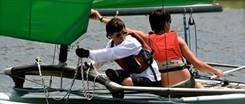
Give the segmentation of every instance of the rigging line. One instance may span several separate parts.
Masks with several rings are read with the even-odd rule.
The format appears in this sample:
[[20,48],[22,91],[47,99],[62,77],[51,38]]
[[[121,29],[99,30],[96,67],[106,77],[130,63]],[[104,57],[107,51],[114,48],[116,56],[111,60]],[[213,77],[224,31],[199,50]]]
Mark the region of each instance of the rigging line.
[[[97,74],[96,75],[93,81],[93,89],[92,93],[91,93],[89,98],[87,99],[90,100],[94,97],[95,89],[95,85],[97,77],[99,77],[101,75],[97,70],[95,67],[95,65],[94,67],[92,63],[90,66],[91,66],[90,69],[90,71],[92,67],[93,68]],[[89,79],[88,81],[88,77],[89,73],[88,75],[89,69],[87,72],[87,85],[88,83]],[[88,87],[89,89],[89,84]]]
[[68,102],[71,91],[72,88],[75,82],[75,78],[76,78],[78,72],[78,68],[76,68],[74,75],[72,79],[72,82],[70,87],[67,92],[63,97],[59,99],[55,98],[52,99],[56,100],[60,100],[58,101],[62,100],[67,96],[66,102],[64,103],[67,103]]
[[[186,23],[186,15],[187,11],[186,8],[182,8],[184,9],[183,15],[183,19],[184,31],[184,35],[185,41],[188,47],[189,47],[189,45],[188,38],[189,40],[187,30],[188,29]],[[188,60],[185,59],[186,64],[189,65],[191,64],[189,63]]]
[[[194,9],[190,8],[191,12],[190,10],[190,16],[188,21],[189,29],[189,34],[191,34],[190,31],[190,26],[193,26],[194,28],[195,42],[195,50],[196,56],[198,56],[197,49],[197,31],[195,21],[192,14],[193,14],[193,10]],[[190,45],[190,47],[191,47],[191,46]]]
[[[56,44],[54,46],[54,51],[53,55],[54,53],[52,63],[53,65],[55,62],[56,53],[57,49],[58,48]],[[50,76],[49,85],[50,88],[52,85],[52,78],[54,77]]]
[[[78,71],[78,67],[77,70],[75,70],[74,76],[73,76],[71,85],[69,89],[65,91],[68,92],[61,98],[53,98],[54,100],[59,101],[63,100],[66,96],[68,96],[66,100],[66,104],[69,98],[69,96],[71,92],[71,90],[75,82],[75,76],[76,78]],[[62,89],[64,88],[59,88]]]
[[[95,90],[95,86],[97,85],[95,85],[97,77],[101,75],[100,73],[99,75],[99,73],[93,64],[88,65],[90,66],[86,65],[85,66],[88,66],[86,72],[86,76],[84,76],[85,72],[84,67],[81,66],[80,69],[81,67],[81,73],[82,85],[82,89],[83,95],[87,100],[91,100],[94,96]],[[90,91],[89,80],[89,73],[93,68],[96,73],[96,77],[95,75],[93,82],[93,87],[92,91]],[[82,65],[83,65],[82,59],[80,57],[79,60]],[[84,63],[86,64],[86,62]],[[86,77],[86,81],[85,79]]]
[[[58,101],[62,100],[70,93],[71,93],[72,86],[74,85],[76,74],[77,76],[77,69],[76,72],[74,74],[71,86],[69,90],[68,90],[61,88],[63,90],[67,92],[62,98],[53,98],[52,96],[53,99]],[[10,75],[14,77],[15,77],[28,81],[36,84],[41,85],[44,87],[44,91],[46,88],[48,94],[48,92],[47,88],[54,89],[46,85],[45,84],[44,82],[43,84],[44,80],[43,81],[42,84],[39,83],[32,80],[31,80],[24,78],[14,75]],[[42,79],[43,79],[42,75],[41,74]],[[38,73],[40,74],[42,73]],[[46,93],[45,91],[44,93]],[[46,94],[45,95],[46,97]]]
[[[97,77],[100,76],[100,75],[96,69],[93,65],[92,63],[86,73],[86,75],[87,81],[86,79],[87,85],[87,89],[86,96],[87,100],[91,100],[94,96],[95,90],[95,86],[97,85],[95,85]],[[96,75],[93,81],[93,87],[92,91],[90,91],[89,82],[88,78],[89,76],[88,77],[90,70],[93,68],[97,74]]]
[[198,44],[197,41],[198,43],[197,38],[198,40],[197,36],[197,32],[196,25],[194,21],[194,17],[193,19],[194,25],[195,37],[195,41],[196,51],[195,49],[197,58],[198,56]]
[[56,54],[58,47],[59,46],[55,44],[54,46],[54,50],[52,63],[53,65],[55,62]]
[[[43,84],[37,82],[33,80],[21,77],[17,75],[11,75],[9,76],[14,77],[25,80],[26,81],[28,81],[32,83],[36,83],[35,84],[43,86]],[[47,89],[50,89],[60,91],[68,91],[66,89],[62,89],[58,90],[54,88],[50,87],[46,85],[44,85]]]
[[86,80],[87,88],[86,86],[87,89],[85,95],[86,93],[86,96],[87,100],[91,100],[93,98],[93,94],[94,90],[91,94],[89,91],[90,90],[89,87],[89,82],[88,78],[89,72],[91,68],[91,66],[86,72]]
[[75,79],[77,75],[79,68],[77,67],[74,74],[73,78],[72,83],[66,95],[67,95],[67,100],[66,98],[65,104],[67,104],[71,93],[71,90],[75,82]]
[[[191,29],[190,31],[191,28],[189,27],[193,25],[194,26],[194,30],[195,34],[194,32],[195,38],[195,50],[196,58],[198,56],[197,49],[197,33],[196,26],[192,13],[193,15],[193,10],[194,9],[190,8],[190,11],[189,16],[190,14],[188,21],[187,30],[188,28],[188,33],[186,33],[186,36],[189,37],[185,39],[188,39],[186,41],[188,42],[189,46],[189,47],[192,51],[191,40]],[[194,74],[198,74],[199,72],[196,70],[192,70],[193,75]],[[192,67],[194,66],[189,64],[191,63],[188,63],[188,60],[187,62],[190,66],[191,67]],[[185,18],[185,24],[187,22]],[[194,68],[190,68],[192,69]]]
[[[192,49],[191,39],[191,35],[190,26],[188,22],[187,24],[187,28],[186,26],[187,32],[187,39],[189,48]],[[186,20],[185,22],[187,22]]]
[[199,79],[203,79],[214,80],[223,82],[227,82],[230,83],[228,82],[240,84],[245,84],[245,82],[238,81],[234,81],[225,79],[216,78],[210,79],[210,77],[208,76],[198,74],[197,76],[194,76]]
[[78,67],[80,65],[81,74],[80,72],[81,76],[82,81],[81,79],[82,83],[82,89],[83,95],[86,99],[87,98],[86,93],[87,93],[86,90],[85,82],[84,75],[84,70],[82,64],[83,66],[83,62],[82,58],[79,58],[78,56]]
[[61,76],[60,79],[60,88],[63,88],[63,72],[61,72],[60,75]]
[[44,90],[43,89],[44,92],[46,103],[49,104],[48,97],[49,97],[49,93],[47,89],[44,85],[45,85],[44,79],[42,75],[40,63],[41,61],[39,57],[37,57],[36,60],[35,64],[36,63],[37,64],[39,72],[39,75],[42,81],[42,83]]
[[[89,88],[88,75],[89,75],[88,72],[90,71],[90,67],[92,66],[89,66],[86,72],[86,79],[87,79],[85,83],[85,79],[84,72],[85,71],[83,67],[81,66],[80,71],[81,69],[81,75],[82,79],[81,77],[82,81],[82,85],[83,89],[82,87],[83,91],[82,89],[83,95],[87,100],[91,100],[92,98],[89,93]],[[83,65],[82,58],[79,58],[80,62],[81,65]]]
[[[84,88],[85,90],[84,79],[84,72],[83,68],[82,64],[83,66],[82,58],[78,57],[78,61],[77,65],[78,69],[80,67],[81,81],[82,86],[81,84],[82,88],[82,92],[85,92]],[[79,46],[76,47],[79,48]]]
[[[13,77],[19,78],[24,80],[27,81],[34,83],[38,85],[42,85],[44,84],[39,83],[29,79],[25,78],[15,75],[10,75]],[[46,85],[44,85],[46,88],[53,90],[60,91],[64,91],[68,92],[70,90],[64,89],[60,89],[58,90],[54,88],[52,88]],[[63,97],[59,99],[57,98],[53,98],[53,97],[51,98],[57,101],[63,100],[67,95],[67,94],[63,96]],[[73,93],[71,90],[70,93]],[[95,86],[94,89],[95,91]],[[26,91],[28,91],[27,89]],[[97,77],[96,76],[96,78],[97,78]],[[96,80],[96,79],[95,78],[95,80]],[[23,91],[24,91],[24,90],[23,89]]]
[[184,32],[185,41],[187,44],[188,45],[189,45],[188,40],[187,32],[186,19],[186,8],[184,8],[183,18]]

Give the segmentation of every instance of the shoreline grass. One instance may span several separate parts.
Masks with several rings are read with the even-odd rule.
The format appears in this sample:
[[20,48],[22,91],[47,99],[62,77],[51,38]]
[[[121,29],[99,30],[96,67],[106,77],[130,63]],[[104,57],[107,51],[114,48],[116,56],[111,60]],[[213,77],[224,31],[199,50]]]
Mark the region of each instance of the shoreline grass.
[[215,0],[215,2],[219,3],[221,5],[225,8],[240,9],[245,9],[245,1],[243,0]]

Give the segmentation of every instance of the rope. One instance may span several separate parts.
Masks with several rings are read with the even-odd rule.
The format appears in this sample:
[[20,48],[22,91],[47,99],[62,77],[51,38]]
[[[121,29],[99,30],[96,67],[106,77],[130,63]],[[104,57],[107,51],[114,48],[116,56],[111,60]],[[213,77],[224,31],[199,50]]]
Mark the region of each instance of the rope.
[[47,88],[45,86],[44,78],[42,76],[41,68],[40,63],[41,61],[39,57],[36,58],[36,63],[38,67],[39,73],[39,75],[42,81],[42,86],[43,84],[45,98],[47,104],[49,104],[49,103],[48,99],[49,95]]
[[[196,45],[195,49],[196,57],[198,55],[197,48],[197,31],[195,21],[192,15],[193,11],[192,7],[191,9],[190,7],[191,10],[189,19],[188,24],[188,28],[189,34],[190,36],[190,26],[194,25],[193,26],[194,28],[195,42],[195,47]],[[191,47],[191,46],[190,45],[190,47]]]
[[228,83],[229,85],[229,82],[234,83],[241,84],[245,84],[245,82],[235,81],[225,79],[221,79],[217,78],[211,79],[210,78],[209,76],[199,75],[199,74],[194,77],[196,78],[203,79],[213,80],[220,81],[226,84]]
[[89,72],[91,68],[89,68],[86,73],[86,82],[87,86],[83,88],[85,89],[84,92],[85,92],[84,95],[87,99],[87,100],[91,100],[92,99],[94,95],[95,83],[94,84],[93,88],[94,88],[91,94],[89,91],[90,91],[89,86],[89,82],[88,78]]
[[[53,65],[55,62],[56,52],[58,48],[58,45],[55,45],[54,47],[54,51],[53,55],[54,53],[52,63]],[[52,78],[54,77],[50,76],[49,85],[50,88],[52,85]]]
[[[75,78],[76,78],[78,71],[78,67],[74,74],[73,78],[72,83],[68,91],[67,90],[67,94],[63,97],[64,99],[66,95],[67,96],[66,103],[67,104],[67,103],[69,99],[70,93],[71,95],[71,90],[75,82]],[[62,100],[62,99],[61,98],[61,100]]]
[[[45,89],[50,89],[54,90],[61,91],[71,92],[70,89],[68,90],[61,88],[63,89],[58,90],[50,87],[41,83],[39,83],[35,81],[25,78],[15,75],[10,75],[13,77],[14,77],[25,80],[26,81],[28,81],[34,83],[38,85],[42,85],[43,86],[47,88]],[[54,100],[59,101],[64,99],[68,94],[65,95],[61,98],[60,99],[56,98],[53,98]]]
[[[81,72],[82,86],[82,91],[84,96],[87,100],[91,100],[94,96],[95,88],[95,83],[98,76],[100,76],[99,72],[97,71],[93,65],[94,64],[90,64],[90,65],[86,71],[86,77],[84,75],[84,70],[82,66],[79,68],[81,68]],[[92,68],[95,70],[96,74],[96,75],[93,81],[93,87],[92,91],[90,91],[91,89],[90,90],[89,79],[89,73]],[[79,60],[81,64],[83,64],[82,61],[81,57]],[[86,78],[86,80],[84,79]]]
[[[189,37],[189,47],[191,48],[190,36],[191,34],[190,30],[190,26],[192,26],[193,24],[194,28],[194,33],[195,37],[194,35],[195,39],[195,51],[196,57],[198,57],[198,53],[197,46],[198,48],[197,39],[197,31],[195,21],[192,14],[193,13],[193,9],[191,7],[190,10],[191,8],[190,16],[188,21],[188,25]],[[199,71],[198,73],[198,70],[192,70],[193,72],[194,73],[198,75]],[[189,66],[194,67],[192,65]]]
[[94,64],[91,64],[92,68],[94,68],[95,71],[97,73],[95,79],[94,77],[93,85],[94,83],[93,87],[93,91],[92,95],[94,96],[91,96],[91,99],[94,97],[95,87],[96,80],[98,76],[102,75],[103,74],[99,74],[99,73],[95,67],[92,65]]
[[[77,75],[78,70],[79,69],[75,70],[74,76],[73,76],[71,85],[69,89],[68,89],[66,94],[61,98],[53,98],[53,97],[51,98],[55,100],[58,101],[65,99],[65,98],[67,95],[66,104],[69,98],[69,96],[71,92],[71,90],[75,82],[75,78]],[[63,73],[61,72],[60,87],[60,89],[64,89],[62,88],[63,82]],[[56,44],[54,50],[53,64],[54,64],[54,60],[56,55],[56,50],[57,52],[58,47]],[[52,79],[52,75],[50,81],[50,85],[51,87]]]
[[[42,80],[42,84],[44,88],[44,92],[46,97],[46,100],[47,104],[49,104],[48,100],[49,94],[47,88],[47,87],[44,82],[44,80],[42,76],[41,69],[39,61],[40,62],[39,56],[36,60],[37,66],[38,64],[39,74]],[[52,98],[57,101],[63,100],[66,96],[67,96],[66,104],[68,100],[71,92],[71,90],[75,82],[75,76],[76,78],[78,71],[78,67],[76,71],[75,69],[75,71],[71,85],[69,89],[65,95],[61,98]],[[62,81],[61,84],[62,85]],[[61,87],[62,90],[62,86]]]

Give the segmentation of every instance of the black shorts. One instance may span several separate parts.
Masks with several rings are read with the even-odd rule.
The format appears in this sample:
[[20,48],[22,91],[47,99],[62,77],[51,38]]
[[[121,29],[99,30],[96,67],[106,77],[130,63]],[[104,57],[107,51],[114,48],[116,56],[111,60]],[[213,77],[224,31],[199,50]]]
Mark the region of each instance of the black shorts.
[[174,86],[172,87],[177,88],[195,88],[195,83],[196,85],[194,77],[192,75],[191,78],[187,81],[181,84]]
[[134,86],[146,86],[159,87],[160,86],[160,82],[158,81],[152,81],[147,78],[143,77],[139,77],[131,76]]
[[108,69],[107,71],[106,69],[106,74],[109,78],[110,80],[115,82],[121,84],[121,83],[125,78],[130,77],[131,77],[131,78],[133,82],[134,86],[150,86],[159,87],[160,85],[160,81],[152,81],[147,78],[143,77],[137,77],[133,75],[132,76],[124,70],[118,70]]

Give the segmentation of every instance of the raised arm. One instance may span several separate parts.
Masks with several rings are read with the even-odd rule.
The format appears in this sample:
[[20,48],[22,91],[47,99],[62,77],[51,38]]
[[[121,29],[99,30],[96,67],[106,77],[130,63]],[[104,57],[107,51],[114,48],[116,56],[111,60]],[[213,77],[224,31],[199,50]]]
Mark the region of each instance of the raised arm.
[[180,37],[178,37],[179,44],[182,52],[182,54],[187,61],[191,63],[194,67],[203,72],[206,72],[211,73],[218,76],[218,77],[222,77],[223,75],[223,71],[219,69],[213,67],[202,61],[195,56],[189,48],[184,40]]
[[93,9],[91,9],[91,11],[90,18],[96,20],[98,20],[103,23],[107,24],[110,20],[111,19],[101,15],[97,10]]
[[[103,16],[96,10],[95,9],[91,9],[91,13],[90,18],[96,20],[97,20],[105,24],[107,24],[110,20],[110,18]],[[130,33],[131,32],[132,32],[145,36],[147,36],[147,34],[146,34],[141,31],[136,30],[126,27],[126,31]]]

